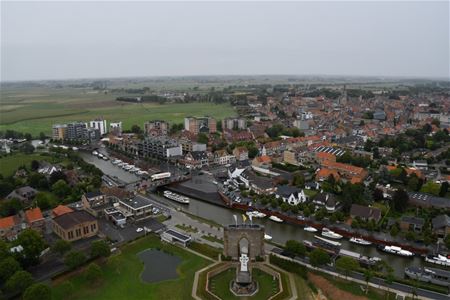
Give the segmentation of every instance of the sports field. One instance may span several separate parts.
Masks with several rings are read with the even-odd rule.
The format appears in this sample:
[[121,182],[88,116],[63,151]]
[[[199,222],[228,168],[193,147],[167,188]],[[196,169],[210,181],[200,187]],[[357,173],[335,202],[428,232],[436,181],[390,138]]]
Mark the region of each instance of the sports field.
[[[84,273],[77,274],[72,277],[64,277],[57,279],[52,288],[52,299],[80,299],[87,300],[91,299],[102,300],[116,300],[128,299],[130,300],[153,299],[157,300],[162,299],[192,299],[191,294],[192,286],[195,272],[204,267],[210,263],[202,258],[180,248],[170,245],[161,243],[158,237],[150,235],[146,237],[126,246],[121,249],[121,253],[108,259],[107,263],[101,265],[102,275],[98,283],[89,282],[86,278]],[[143,263],[136,254],[150,248],[159,248],[172,254],[179,256],[183,260],[177,270],[179,277],[176,279],[163,281],[156,283],[145,283],[141,280],[140,275],[144,268]],[[157,268],[153,271],[158,272]]]
[[143,127],[144,121],[155,119],[162,119],[174,123],[182,123],[185,116],[193,115],[198,116],[209,115],[219,120],[229,116],[236,115],[232,105],[226,104],[198,103],[176,104],[147,104],[127,103],[115,101],[117,95],[107,94],[86,89],[68,88],[25,88],[17,89],[9,88],[1,91],[0,98],[0,130],[11,129],[37,136],[42,131],[50,136],[52,124],[61,122],[80,121],[87,121],[102,117],[109,121],[122,121],[125,129],[129,129],[135,124]]

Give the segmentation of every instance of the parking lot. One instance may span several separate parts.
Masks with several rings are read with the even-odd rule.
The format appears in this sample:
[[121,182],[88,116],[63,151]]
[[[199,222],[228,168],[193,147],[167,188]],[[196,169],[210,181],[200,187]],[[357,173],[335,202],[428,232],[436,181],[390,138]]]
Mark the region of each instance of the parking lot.
[[100,232],[109,238],[114,243],[123,243],[134,239],[140,236],[145,235],[145,230],[138,232],[137,231],[138,228],[145,228],[152,232],[158,232],[161,230],[165,229],[165,225],[162,224],[152,217],[133,223],[128,223],[122,228],[113,224],[111,221],[101,218],[98,220],[99,224],[99,228]]

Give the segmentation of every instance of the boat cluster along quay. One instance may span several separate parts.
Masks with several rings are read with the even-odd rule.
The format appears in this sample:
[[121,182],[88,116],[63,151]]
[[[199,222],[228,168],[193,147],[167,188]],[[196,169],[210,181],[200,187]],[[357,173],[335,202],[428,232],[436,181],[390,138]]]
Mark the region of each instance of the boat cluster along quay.
[[[258,209],[268,216],[270,220],[280,223],[284,221],[297,225],[304,226],[304,231],[313,233],[317,232],[323,228],[323,229],[321,235],[324,237],[337,240],[345,237],[349,239],[349,242],[360,245],[365,246],[376,244],[379,251],[407,258],[413,257],[417,255],[421,256],[425,262],[442,266],[450,266],[450,258],[443,255],[427,255],[429,251],[427,248],[418,248],[408,245],[407,246],[401,245],[393,241],[379,240],[371,236],[367,236],[355,235],[354,233],[340,229],[324,228],[322,224],[317,224],[307,220],[294,217],[287,216],[281,213],[272,211],[267,209]],[[230,208],[247,211],[249,209],[255,209],[250,206],[243,203],[235,203],[223,194],[219,192],[223,200]],[[307,242],[308,245],[319,244],[316,240],[315,242]]]
[[94,150],[92,153],[92,155],[96,156],[100,159],[102,159],[106,161],[109,160],[109,157],[101,153]]
[[116,159],[116,160],[111,161],[111,163],[120,167],[126,171],[133,173],[140,176],[148,175],[148,172],[141,169],[131,164],[126,163],[120,160]]
[[373,265],[382,260],[377,257],[373,257],[365,256],[359,253],[344,249],[341,248],[341,243],[337,241],[331,240],[326,239],[321,236],[315,235],[314,240],[310,241],[306,240],[303,242],[306,247],[311,250],[320,249],[324,251],[333,256],[345,256],[350,257],[355,259],[362,265],[368,266]]

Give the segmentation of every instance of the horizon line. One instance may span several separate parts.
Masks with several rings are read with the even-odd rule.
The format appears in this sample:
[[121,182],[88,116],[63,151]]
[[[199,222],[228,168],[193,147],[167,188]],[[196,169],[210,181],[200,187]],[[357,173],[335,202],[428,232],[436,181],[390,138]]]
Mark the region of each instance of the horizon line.
[[268,76],[279,77],[283,76],[306,77],[320,77],[324,78],[328,77],[351,78],[363,78],[384,79],[423,80],[429,80],[450,81],[450,77],[438,76],[429,76],[407,75],[367,75],[345,74],[322,74],[318,73],[304,74],[297,73],[297,74],[282,73],[252,74],[221,74],[217,74],[175,75],[140,75],[100,77],[75,77],[61,78],[33,79],[5,80],[0,80],[0,84],[7,83],[46,82],[71,81],[90,80],[112,80],[123,79],[168,78],[181,78],[185,77],[189,78],[202,77],[259,77]]

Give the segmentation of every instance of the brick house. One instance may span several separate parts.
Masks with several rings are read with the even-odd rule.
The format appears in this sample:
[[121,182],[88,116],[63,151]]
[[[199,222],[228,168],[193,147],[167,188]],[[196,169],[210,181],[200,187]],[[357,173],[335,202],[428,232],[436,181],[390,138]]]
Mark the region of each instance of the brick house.
[[26,225],[22,223],[20,217],[16,215],[15,215],[3,218],[0,219],[0,238],[5,239],[11,241],[17,239],[17,237],[22,230],[26,228]]
[[41,211],[39,207],[36,207],[25,211],[24,218],[29,228],[33,229],[42,233],[43,232],[45,231],[45,220]]
[[97,235],[98,231],[98,223],[96,219],[91,215],[85,211],[74,211],[55,217],[52,221],[52,226],[53,232],[57,235],[62,239],[70,242],[82,239],[91,237]]
[[233,151],[233,155],[235,156],[237,161],[244,161],[249,159],[248,152],[247,148],[245,147],[236,147]]
[[402,231],[408,231],[421,232],[423,227],[425,223],[425,219],[416,217],[408,216],[403,216],[400,221],[399,226]]
[[433,233],[434,233],[440,237],[444,237],[450,234],[450,216],[446,215],[440,215],[432,219],[432,227]]
[[351,217],[354,218],[358,217],[363,220],[366,221],[375,220],[373,221],[378,222],[381,218],[381,210],[377,208],[364,206],[362,205],[356,204],[352,204],[350,212]]

